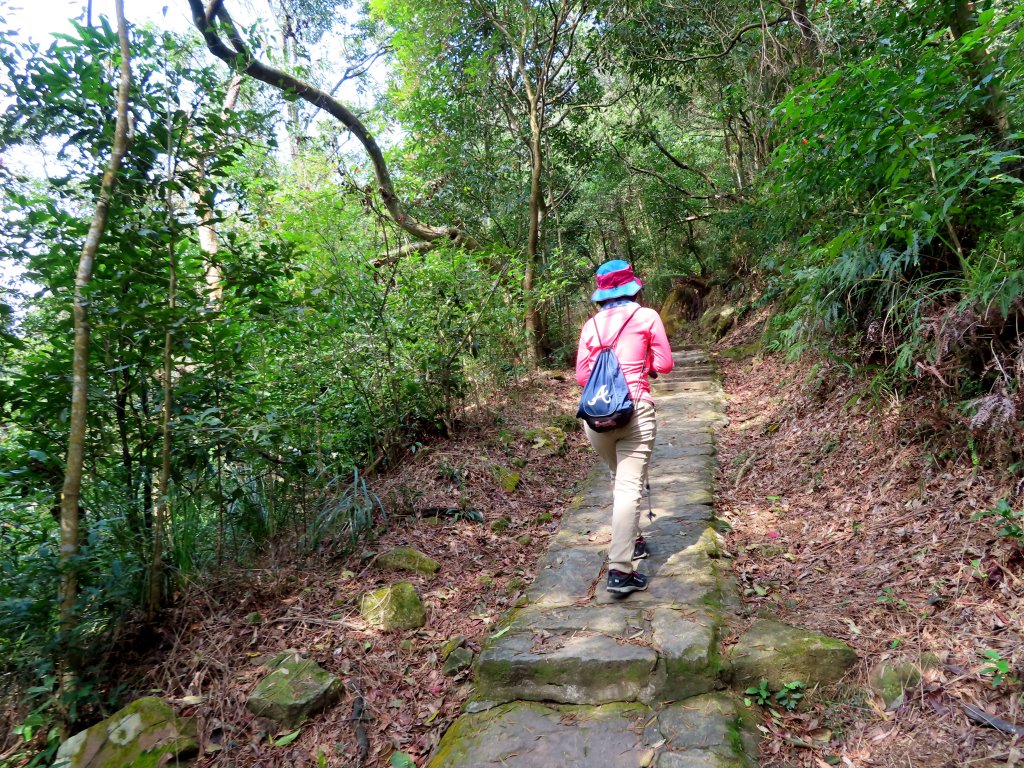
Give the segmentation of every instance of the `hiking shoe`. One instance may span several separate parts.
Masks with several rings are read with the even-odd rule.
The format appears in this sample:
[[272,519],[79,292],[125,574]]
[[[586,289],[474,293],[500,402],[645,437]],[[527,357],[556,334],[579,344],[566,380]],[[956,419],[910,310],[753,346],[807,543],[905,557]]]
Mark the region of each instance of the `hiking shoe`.
[[643,536],[638,536],[635,542],[632,558],[634,561],[649,558],[651,553]]
[[627,574],[613,569],[608,571],[607,590],[610,592],[622,594],[626,594],[637,591],[645,591],[648,587],[648,577],[635,571]]

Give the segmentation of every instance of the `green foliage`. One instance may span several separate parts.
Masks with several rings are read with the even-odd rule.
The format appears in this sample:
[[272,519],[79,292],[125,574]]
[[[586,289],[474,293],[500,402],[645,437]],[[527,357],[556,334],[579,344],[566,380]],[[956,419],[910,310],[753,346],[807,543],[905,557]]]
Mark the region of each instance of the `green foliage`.
[[791,681],[784,684],[782,688],[775,695],[775,701],[788,711],[793,711],[798,707],[800,702],[804,697],[804,693],[805,685],[799,681]]
[[1013,678],[1010,674],[1011,669],[1009,660],[1003,658],[1001,654],[997,651],[992,649],[979,652],[978,656],[988,663],[980,669],[979,674],[991,678],[991,684],[994,688],[1000,685],[1005,681],[1012,682],[1020,682]]
[[764,706],[770,702],[772,694],[769,688],[767,679],[761,679],[760,683],[756,686],[748,687],[744,692],[746,706],[750,706],[752,702],[760,706]]
[[994,508],[976,513],[971,519],[977,520],[985,517],[996,516],[1000,518],[1003,524],[999,531],[1002,536],[1018,544],[1024,543],[1024,510],[1015,509],[1004,499],[1000,499]]

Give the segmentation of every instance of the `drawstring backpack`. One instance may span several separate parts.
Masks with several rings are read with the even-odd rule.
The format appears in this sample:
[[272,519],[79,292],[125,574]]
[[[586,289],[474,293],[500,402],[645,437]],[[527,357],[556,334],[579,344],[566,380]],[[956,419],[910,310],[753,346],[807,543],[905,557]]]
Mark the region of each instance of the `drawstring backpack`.
[[639,308],[638,306],[629,316],[609,344],[605,344],[601,341],[596,322],[595,329],[600,347],[600,351],[594,363],[587,383],[584,387],[576,417],[584,420],[591,429],[597,432],[604,432],[619,428],[629,423],[635,410],[634,404],[628,386],[613,348],[618,339]]

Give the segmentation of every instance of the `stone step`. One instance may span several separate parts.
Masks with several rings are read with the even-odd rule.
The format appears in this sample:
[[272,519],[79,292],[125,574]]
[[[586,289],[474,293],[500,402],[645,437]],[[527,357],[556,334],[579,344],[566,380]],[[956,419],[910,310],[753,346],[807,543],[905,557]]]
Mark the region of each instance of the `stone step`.
[[491,765],[518,768],[754,768],[758,737],[754,717],[734,696],[723,693],[710,693],[657,709],[637,703],[613,703],[596,706],[576,706],[517,702],[462,717],[445,733],[429,768],[477,768]]

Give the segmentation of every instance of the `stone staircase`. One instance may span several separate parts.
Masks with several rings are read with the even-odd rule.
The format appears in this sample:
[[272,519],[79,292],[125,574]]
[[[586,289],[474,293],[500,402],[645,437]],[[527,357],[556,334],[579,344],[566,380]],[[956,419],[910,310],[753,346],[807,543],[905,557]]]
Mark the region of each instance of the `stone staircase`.
[[723,687],[718,645],[723,625],[738,607],[738,597],[728,564],[718,562],[719,538],[712,525],[712,485],[715,468],[713,429],[722,418],[723,398],[704,353],[693,349],[675,352],[676,371],[653,382],[659,429],[650,472],[652,521],[642,518],[642,530],[653,551],[639,567],[652,578],[648,591],[615,599],[604,588],[604,552],[610,542],[611,492],[604,466],[595,467],[584,492],[564,517],[527,595],[528,604],[507,617],[483,647],[476,669],[476,692],[462,717],[447,731],[430,764],[434,768],[463,768],[499,765],[514,768],[642,768],[741,768],[755,766],[758,736],[748,709]]

